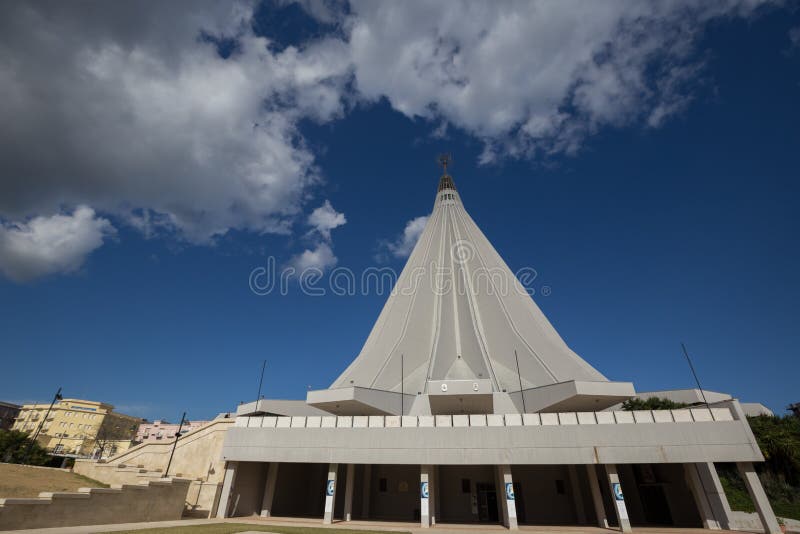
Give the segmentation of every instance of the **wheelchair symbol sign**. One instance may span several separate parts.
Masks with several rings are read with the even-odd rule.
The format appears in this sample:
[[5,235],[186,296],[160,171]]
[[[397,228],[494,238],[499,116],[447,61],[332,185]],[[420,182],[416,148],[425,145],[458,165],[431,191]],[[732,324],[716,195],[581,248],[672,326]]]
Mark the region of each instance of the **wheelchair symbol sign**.
[[421,482],[420,492],[421,496],[421,498],[425,499],[429,498],[429,483],[427,482]]
[[332,496],[334,495],[335,485],[335,480],[328,480],[327,482],[326,491],[326,495],[328,496]]
[[515,496],[513,484],[509,482],[505,484],[505,488],[506,496],[507,500],[515,500]]
[[618,483],[612,483],[612,488],[614,496],[617,501],[623,501],[624,499],[621,487],[622,486]]

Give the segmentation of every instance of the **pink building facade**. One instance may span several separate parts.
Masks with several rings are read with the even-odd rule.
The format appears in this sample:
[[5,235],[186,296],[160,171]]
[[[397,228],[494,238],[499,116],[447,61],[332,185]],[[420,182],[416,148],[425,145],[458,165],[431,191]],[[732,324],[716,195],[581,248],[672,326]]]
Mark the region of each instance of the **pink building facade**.
[[[156,420],[152,422],[144,422],[139,425],[135,439],[136,442],[155,442],[174,438],[179,426],[178,424],[173,424],[163,420]],[[183,434],[197,429],[209,423],[209,421],[185,421],[182,430]]]

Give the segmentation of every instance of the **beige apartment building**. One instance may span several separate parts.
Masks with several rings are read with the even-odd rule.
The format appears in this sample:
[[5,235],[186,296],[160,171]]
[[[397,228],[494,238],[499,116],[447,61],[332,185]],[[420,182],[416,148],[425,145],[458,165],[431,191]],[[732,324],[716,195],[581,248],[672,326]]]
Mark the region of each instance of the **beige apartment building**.
[[64,399],[55,403],[47,416],[49,404],[31,404],[23,405],[12,429],[34,434],[41,423],[42,427],[37,440],[42,446],[56,454],[103,458],[112,456],[130,448],[133,438],[142,419],[136,417],[113,412],[113,406],[103,402],[75,399]]

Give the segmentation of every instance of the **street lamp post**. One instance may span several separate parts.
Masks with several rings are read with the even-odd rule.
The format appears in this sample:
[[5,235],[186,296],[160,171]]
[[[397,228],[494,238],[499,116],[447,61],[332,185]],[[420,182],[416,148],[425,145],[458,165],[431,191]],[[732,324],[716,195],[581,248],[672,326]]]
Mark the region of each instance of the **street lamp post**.
[[44,424],[47,420],[55,402],[63,399],[61,392],[62,388],[59,387],[44,417],[38,427],[28,446],[22,463],[27,464],[31,452],[34,444],[38,436],[41,431]]
[[166,469],[162,477],[163,478],[167,478],[168,474],[171,464],[173,457],[181,431],[185,421],[186,412],[183,412],[182,418],[178,428],[175,435],[175,440],[173,446]]

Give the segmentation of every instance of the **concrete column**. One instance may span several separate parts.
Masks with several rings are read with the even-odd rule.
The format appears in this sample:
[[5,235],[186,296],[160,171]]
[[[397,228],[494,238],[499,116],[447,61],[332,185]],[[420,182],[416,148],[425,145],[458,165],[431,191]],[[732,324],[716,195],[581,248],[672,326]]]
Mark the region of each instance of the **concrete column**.
[[434,503],[434,518],[440,517],[440,505],[441,501],[440,494],[441,496],[440,485],[440,468],[438,465],[434,467],[435,480],[434,481],[434,494],[435,498]]
[[371,485],[371,465],[369,464],[364,465],[363,486],[363,493],[362,497],[363,501],[362,508],[362,515],[364,519],[368,519],[369,517]]
[[271,462],[268,467],[268,471],[260,515],[262,517],[270,517],[272,514],[272,505],[274,498],[276,487],[277,478],[279,466],[279,462]]
[[238,462],[226,462],[224,479],[217,510],[217,518],[223,518],[227,517],[232,488],[235,482],[236,469]]
[[773,511],[756,472],[751,462],[739,462],[737,467],[741,476],[744,481],[757,512],[760,518],[765,532],[769,534],[779,534],[781,530]]
[[431,470],[429,473],[429,508],[430,522],[431,526],[435,526],[438,513],[438,466],[431,466]]
[[353,493],[355,465],[353,464],[347,464],[346,469],[346,483],[345,490],[344,515],[345,521],[352,521],[352,513]]
[[615,464],[606,464],[605,466],[611,495],[615,505],[615,509],[619,526],[621,532],[632,532],[631,525],[629,519],[620,481]]
[[508,528],[509,524],[508,510],[505,504],[505,493],[503,475],[500,464],[494,467],[496,497],[501,523]]
[[336,493],[338,464],[334,463],[329,464],[329,469],[328,476],[325,488],[325,501],[323,523],[326,524],[331,524],[333,521],[334,509]]
[[504,525],[511,530],[517,530],[518,526],[515,502],[515,496],[511,469],[509,465],[504,464],[497,466],[498,481],[497,498],[500,504],[503,518]]
[[586,516],[584,507],[583,498],[577,473],[577,469],[575,465],[567,465],[568,469],[570,484],[572,490],[574,503],[578,524],[582,525],[586,524]]
[[609,525],[604,506],[602,496],[597,476],[595,464],[587,464],[586,467],[587,475],[592,497],[595,514],[597,519],[597,523],[600,528],[609,528]]
[[693,464],[703,490],[708,500],[714,519],[719,522],[720,528],[724,530],[733,530],[732,512],[723,488],[714,465],[712,462],[705,462]]
[[421,527],[426,528],[430,527],[431,523],[430,516],[430,499],[432,476],[431,474],[433,469],[431,465],[421,465],[420,482],[420,505]]
[[707,529],[718,530],[722,528],[720,521],[716,517],[706,490],[700,477],[696,464],[684,464],[684,469],[687,482],[691,491],[703,524],[703,527]]

